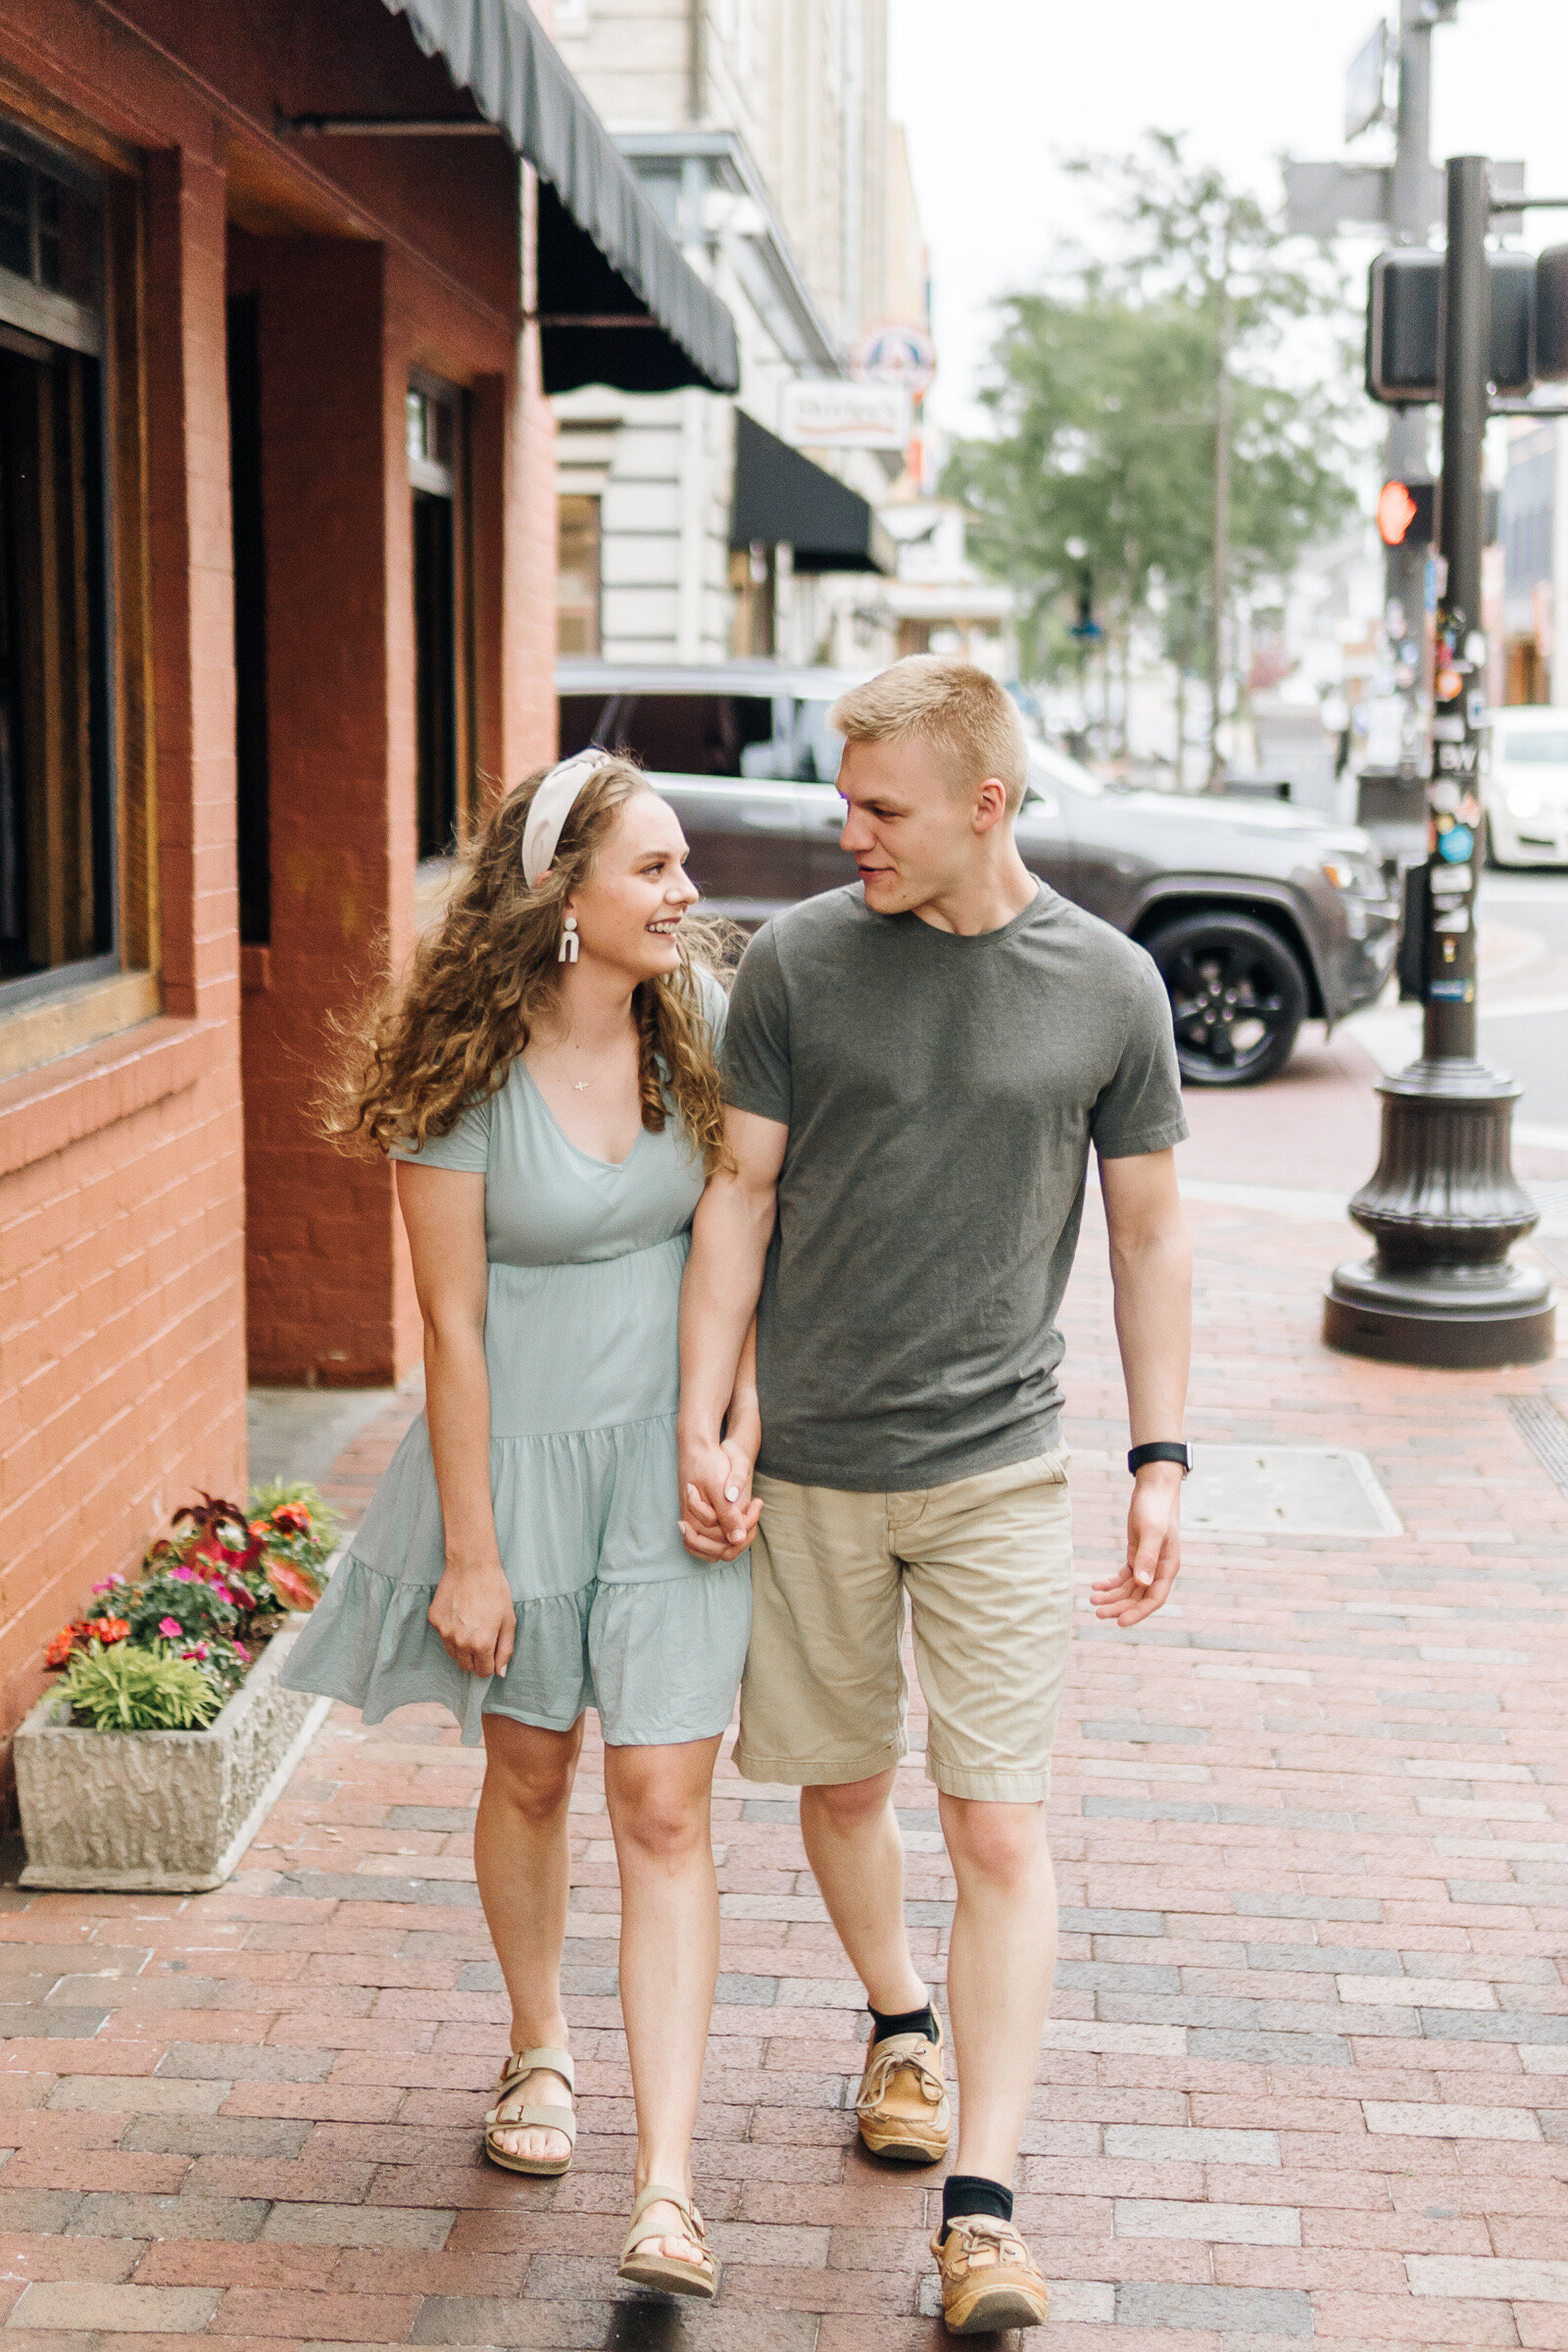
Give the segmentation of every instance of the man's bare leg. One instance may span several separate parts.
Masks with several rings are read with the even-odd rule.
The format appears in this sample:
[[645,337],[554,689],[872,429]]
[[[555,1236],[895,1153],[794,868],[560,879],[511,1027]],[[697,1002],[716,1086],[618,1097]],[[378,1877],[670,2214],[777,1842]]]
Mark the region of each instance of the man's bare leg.
[[1010,2185],[1032,2089],[1055,1963],[1056,1898],[1042,1803],[1008,1803],[957,1798],[942,1792],[939,1799],[942,1824],[958,1889],[948,1961],[948,1998],[959,2089],[959,2137],[955,2172]]
[[895,1774],[891,1769],[863,1782],[802,1788],[800,1814],[807,1854],[834,1927],[864,1986],[870,2007],[887,2016],[925,2008],[930,1991],[913,1967],[904,1917],[904,1854],[892,1801]]

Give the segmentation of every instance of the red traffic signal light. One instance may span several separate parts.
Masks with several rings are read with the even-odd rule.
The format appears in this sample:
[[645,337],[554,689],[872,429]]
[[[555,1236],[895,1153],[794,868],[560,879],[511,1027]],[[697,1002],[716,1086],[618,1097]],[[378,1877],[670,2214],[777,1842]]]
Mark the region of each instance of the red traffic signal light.
[[1384,483],[1377,502],[1376,518],[1380,536],[1386,546],[1427,546],[1434,540],[1435,485],[1430,481],[1405,481],[1395,479]]

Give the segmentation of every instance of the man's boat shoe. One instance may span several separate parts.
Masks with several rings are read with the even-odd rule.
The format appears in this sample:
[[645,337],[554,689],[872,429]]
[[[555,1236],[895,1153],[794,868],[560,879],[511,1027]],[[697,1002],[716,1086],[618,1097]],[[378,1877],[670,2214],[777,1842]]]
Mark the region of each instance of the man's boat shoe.
[[1048,2312],[1048,2292],[1045,2280],[1013,2226],[991,2215],[975,2214],[954,2218],[944,2237],[940,2231],[929,2241],[940,2272],[945,2323],[952,2334],[975,2334],[1044,2325]]
[[856,2106],[861,2139],[869,2153],[895,2161],[922,2164],[936,2163],[947,2153],[952,2128],[951,2110],[942,2072],[942,2029],[939,2019],[935,2041],[918,2033],[895,2034],[870,2042]]

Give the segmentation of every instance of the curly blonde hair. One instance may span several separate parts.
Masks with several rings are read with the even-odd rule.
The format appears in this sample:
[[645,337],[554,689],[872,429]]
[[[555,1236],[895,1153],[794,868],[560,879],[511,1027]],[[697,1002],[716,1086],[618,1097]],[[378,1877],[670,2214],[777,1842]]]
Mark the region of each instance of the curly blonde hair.
[[[322,1105],[324,1132],[341,1144],[416,1148],[451,1131],[466,1103],[497,1093],[541,1017],[559,1003],[564,909],[568,896],[588,883],[624,804],[651,786],[632,761],[609,755],[566,815],[554,862],[531,889],[522,874],[521,848],[529,808],[549,768],[540,768],[495,806],[461,859],[441,916],[419,940],[403,980],[389,982],[349,1036],[348,1052]],[[724,975],[727,944],[719,926],[688,916],[679,928],[679,969],[639,983],[631,1003],[638,1037],[643,1127],[662,1133],[671,1101],[709,1174],[724,1163],[723,1110],[699,974]]]

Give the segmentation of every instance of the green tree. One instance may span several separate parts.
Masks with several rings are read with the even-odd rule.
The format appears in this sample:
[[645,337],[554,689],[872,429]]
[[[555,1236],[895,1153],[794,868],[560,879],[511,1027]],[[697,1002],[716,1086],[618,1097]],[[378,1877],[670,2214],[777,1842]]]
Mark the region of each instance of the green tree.
[[1075,158],[1067,168],[1092,187],[1109,250],[1078,258],[1059,290],[1007,296],[983,399],[992,413],[992,432],[955,448],[947,484],[968,507],[976,556],[1023,595],[1025,653],[1037,675],[1058,671],[1075,652],[1062,608],[1091,580],[1098,619],[1124,662],[1133,628],[1154,624],[1180,680],[1200,666],[1216,688],[1225,675],[1226,620],[1234,595],[1290,570],[1302,548],[1338,523],[1354,504],[1348,471],[1355,446],[1333,329],[1344,324],[1343,289],[1319,265],[1298,266],[1282,251],[1283,233],[1253,197],[1187,157],[1180,137],[1152,131],[1127,158]]

